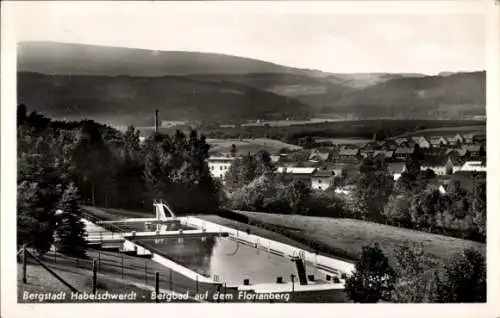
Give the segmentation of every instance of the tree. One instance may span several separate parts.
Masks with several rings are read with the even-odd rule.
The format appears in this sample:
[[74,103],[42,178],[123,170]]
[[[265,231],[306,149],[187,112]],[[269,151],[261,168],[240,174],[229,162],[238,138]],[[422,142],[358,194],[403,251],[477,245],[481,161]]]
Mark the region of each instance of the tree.
[[237,152],[237,148],[235,144],[232,144],[231,147],[230,154],[231,152],[231,157],[236,157]]
[[388,202],[384,208],[383,213],[385,218],[389,223],[398,225],[399,226],[407,227],[411,225],[410,204],[410,200],[407,196],[401,195],[390,195]]
[[471,193],[472,198],[471,199],[471,206],[474,224],[475,224],[477,233],[478,233],[484,237],[486,237],[486,216],[487,208],[486,210],[487,205],[486,200],[486,182],[477,182],[474,186],[473,190]]
[[468,249],[456,254],[449,263],[445,265],[437,277],[436,284],[436,293],[434,301],[448,303],[457,303],[486,302],[486,266],[484,257],[478,251],[471,249]]
[[262,175],[247,185],[235,191],[231,197],[231,202],[230,206],[234,209],[255,211],[264,212],[276,212],[276,211],[288,213],[289,211],[289,207],[284,196],[280,184],[278,184],[272,179],[266,176]]
[[427,189],[427,190],[419,194],[414,195],[411,199],[411,205],[410,209],[411,217],[412,224],[418,229],[425,229],[427,226],[431,229],[437,225],[439,225],[435,223],[435,216],[438,212],[447,210],[448,202],[446,199],[441,196],[440,192],[436,189]]
[[17,126],[23,125],[26,120],[27,116],[27,108],[25,104],[19,104],[17,108]]
[[294,181],[287,186],[286,197],[290,207],[292,213],[301,214],[308,214],[308,203],[310,199],[311,191],[307,185],[301,181]]
[[77,189],[73,183],[71,183],[64,192],[58,206],[62,213],[57,216],[57,221],[56,233],[57,235],[56,246],[59,252],[72,256],[85,257],[86,255],[86,237],[87,235],[84,223],[81,220],[81,212],[78,206],[78,198]]
[[27,244],[36,249],[39,254],[46,253],[52,244],[55,225],[54,213],[56,205],[62,193],[61,189],[66,178],[63,164],[58,163],[64,156],[59,153],[61,147],[56,143],[51,131],[41,132],[31,128],[19,127],[18,132],[18,161],[17,178],[18,182],[17,193],[17,241],[18,245]]
[[423,255],[423,249],[421,245],[412,244],[407,244],[398,247],[394,250],[395,270],[397,277],[391,299],[396,302],[401,303],[420,303],[425,301],[428,297],[428,280],[423,277],[424,271],[424,265],[425,261]]
[[355,199],[355,212],[360,218],[382,222],[383,217],[383,209],[388,200],[389,197],[393,190],[393,185],[394,181],[392,176],[387,171],[384,165],[376,161],[369,159],[365,159],[360,167],[360,174],[356,180],[356,187],[353,194]]
[[350,299],[355,302],[364,303],[373,303],[377,302],[381,299],[388,299],[393,288],[395,277],[395,272],[389,264],[388,260],[376,242],[372,245],[364,246],[359,259],[355,266],[355,270],[352,276],[348,277],[345,284],[345,291]]
[[424,159],[424,154],[417,143],[414,147],[414,152],[409,156],[406,162],[407,171],[409,175],[414,176],[415,176],[419,174],[421,169],[421,165]]
[[236,159],[231,166],[226,174],[226,186],[230,189],[235,190],[249,184],[251,182],[256,178],[264,175],[269,176],[273,175],[275,168],[271,161],[269,153],[265,151],[260,151],[253,155],[249,154]]

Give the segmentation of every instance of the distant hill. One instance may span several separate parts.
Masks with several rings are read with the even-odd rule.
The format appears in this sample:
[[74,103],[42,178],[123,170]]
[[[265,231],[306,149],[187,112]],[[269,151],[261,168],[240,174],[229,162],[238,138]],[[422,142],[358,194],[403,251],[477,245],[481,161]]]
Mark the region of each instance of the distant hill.
[[310,71],[293,68],[253,59],[221,54],[178,51],[158,51],[128,48],[112,47],[52,42],[21,42],[18,46],[18,71],[58,75],[97,75],[110,76],[123,75],[147,77],[159,77],[169,75],[209,74],[235,74],[258,73],[298,73]]
[[327,77],[331,82],[348,86],[352,88],[361,89],[377,84],[385,82],[390,80],[404,78],[413,77],[422,77],[427,76],[423,74],[411,73],[355,73],[349,74],[335,73]]
[[[295,99],[303,103],[312,106],[314,112],[321,112],[328,109],[348,94],[352,93],[356,90],[348,86],[330,81],[327,76],[322,77],[308,76],[302,74],[280,73],[253,73],[249,74],[201,74],[187,76],[193,78],[214,82],[227,81],[241,83],[252,87]],[[304,74],[308,72],[304,70]]]
[[332,110],[336,112],[352,112],[361,117],[380,116],[386,116],[402,118],[416,117],[435,118],[448,118],[461,119],[476,116],[484,116],[486,101],[486,72],[478,72],[447,74],[443,76],[406,77],[390,80],[370,86],[355,92],[342,99]]
[[485,72],[460,73],[444,72],[437,76],[427,76],[422,74],[372,73],[341,74],[288,67],[253,59],[220,54],[193,52],[170,52],[49,42],[26,42],[19,44],[18,63],[18,98],[32,109],[46,112],[50,115],[72,117],[90,116],[94,119],[112,119],[121,123],[151,123],[153,109],[158,108],[167,120],[195,120],[241,121],[248,119],[278,120],[288,118],[305,119],[311,116],[357,118],[391,117],[398,118],[461,119],[485,115]]
[[25,103],[29,108],[57,118],[78,119],[85,117],[117,124],[133,124],[151,125],[153,121],[153,110],[158,108],[163,120],[208,121],[234,121],[252,119],[308,118],[310,114],[310,107],[295,100],[238,83],[228,82],[208,82],[180,77],[81,76],[51,75],[21,72],[18,76],[18,98],[20,103]]

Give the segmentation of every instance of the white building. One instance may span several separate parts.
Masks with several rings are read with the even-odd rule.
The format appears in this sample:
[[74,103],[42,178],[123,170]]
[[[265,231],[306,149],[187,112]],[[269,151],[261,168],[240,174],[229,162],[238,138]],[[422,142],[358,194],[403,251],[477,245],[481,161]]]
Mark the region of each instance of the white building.
[[212,156],[208,158],[208,166],[212,177],[214,178],[221,179],[223,182],[226,174],[235,159],[234,157],[214,156]]
[[327,189],[334,184],[334,178],[335,174],[333,171],[325,170],[319,170],[312,174],[311,181],[311,187],[312,189],[321,190],[325,190]]
[[465,163],[460,170],[461,171],[471,171],[482,172],[486,172],[486,165],[485,165],[480,161],[467,161],[469,162],[465,162]]
[[278,167],[276,172],[282,175],[285,182],[301,181],[308,186],[311,186],[312,175],[318,170],[312,167]]

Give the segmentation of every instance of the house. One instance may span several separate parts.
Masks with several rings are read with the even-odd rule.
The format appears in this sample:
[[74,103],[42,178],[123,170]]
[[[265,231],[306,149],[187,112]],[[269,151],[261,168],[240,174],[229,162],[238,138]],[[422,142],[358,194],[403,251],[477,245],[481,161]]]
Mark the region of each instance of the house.
[[442,136],[433,136],[429,138],[429,142],[432,148],[437,148],[448,145],[448,141]]
[[312,151],[310,155],[309,158],[310,161],[327,161],[330,157],[330,149],[324,148],[317,148],[313,150]]
[[470,155],[472,157],[478,157],[480,154],[481,149],[481,145],[475,144],[471,144],[473,145],[463,145],[461,149],[462,149],[462,151],[466,150]]
[[226,156],[210,156],[207,161],[210,172],[213,178],[221,179],[223,182],[227,172],[235,159],[234,157]]
[[281,155],[271,154],[270,157],[272,163],[278,163],[281,159]]
[[426,149],[431,147],[431,145],[430,143],[425,137],[421,136],[414,136],[416,137],[412,137],[413,142],[414,142],[419,145],[420,148],[422,149]]
[[468,133],[470,134],[466,134],[462,137],[464,137],[464,143],[467,144],[473,144],[475,141],[475,137],[476,133]]
[[360,150],[360,156],[363,158],[372,157],[373,155],[377,150],[371,149],[364,149]]
[[486,172],[486,165],[481,161],[468,161],[464,163],[464,164],[460,169],[459,171],[474,172]]
[[393,141],[399,146],[404,143],[408,142],[408,138],[398,138]]
[[398,180],[401,176],[402,173],[406,171],[406,164],[403,162],[391,162],[393,163],[388,163],[388,172],[393,175],[394,179],[394,180]]
[[350,162],[359,160],[361,156],[360,154],[360,150],[359,149],[341,148],[340,151],[339,151],[336,159],[347,162]]
[[308,186],[311,186],[312,175],[318,170],[314,167],[278,167],[276,172],[281,175],[283,181],[288,182],[301,181]]
[[448,158],[444,156],[425,156],[424,160],[421,165],[421,170],[424,171],[428,169],[433,170],[436,175],[442,175],[451,174],[453,171],[451,167],[451,171],[448,164]]
[[452,174],[453,174],[460,170],[465,162],[466,161],[462,159],[464,158],[449,156],[447,162],[447,168],[449,173],[450,169]]
[[402,160],[404,160],[414,153],[414,148],[405,148],[397,147],[394,153],[394,157],[397,159]]
[[449,145],[458,145],[464,143],[464,138],[460,135],[462,134],[457,134],[454,136],[448,137],[446,138]]
[[380,150],[374,152],[372,157],[375,159],[379,158],[383,160],[391,160],[393,159],[394,151],[386,151]]
[[317,170],[316,172],[312,174],[311,183],[311,187],[312,189],[321,190],[325,190],[334,184],[334,182],[335,172],[330,170]]

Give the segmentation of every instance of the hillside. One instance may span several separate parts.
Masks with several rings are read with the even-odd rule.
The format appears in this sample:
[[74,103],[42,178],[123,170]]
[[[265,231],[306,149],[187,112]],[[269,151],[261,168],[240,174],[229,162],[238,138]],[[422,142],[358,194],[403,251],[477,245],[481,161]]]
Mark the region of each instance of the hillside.
[[154,109],[159,109],[163,120],[215,120],[224,121],[262,118],[267,119],[281,119],[285,117],[308,118],[310,107],[292,99],[269,92],[259,90],[242,84],[229,82],[207,82],[179,77],[82,76],[50,75],[31,73],[18,73],[18,101],[33,109],[55,118],[80,119],[87,117],[97,120],[117,124],[151,125],[153,121]]
[[227,81],[239,83],[280,95],[289,97],[297,100],[312,107],[314,111],[321,112],[328,110],[330,106],[338,102],[349,93],[352,93],[357,90],[349,86],[344,85],[340,79],[337,84],[329,79],[331,77],[311,76],[301,74],[281,73],[252,73],[250,74],[204,74],[190,75],[189,78],[194,78],[212,82]]
[[353,112],[362,116],[424,117],[429,118],[464,118],[485,115],[486,83],[486,72],[472,72],[470,73],[459,73],[443,76],[410,77],[395,79],[373,85],[351,94],[335,106],[335,111]]
[[287,215],[240,211],[236,211],[250,218],[281,227],[298,233],[306,240],[321,242],[337,250],[343,255],[350,255],[352,259],[356,259],[363,246],[377,241],[390,258],[395,248],[402,245],[414,244],[421,244],[428,265],[433,266],[449,259],[456,253],[466,248],[475,249],[484,255],[486,251],[485,244],[441,235],[434,234],[352,219],[342,219],[296,215]]
[[395,79],[418,77],[424,77],[424,74],[398,73],[351,73],[353,74],[345,73],[336,73],[331,75],[326,78],[333,83],[342,84],[342,85],[357,89],[361,89],[380,83]]
[[253,59],[221,54],[178,51],[158,51],[139,49],[76,44],[51,42],[21,42],[18,46],[18,71],[63,75],[96,75],[109,76],[124,75],[144,77],[156,77],[170,75],[208,74],[235,74],[258,73],[293,73],[298,74],[308,71],[293,68]]

